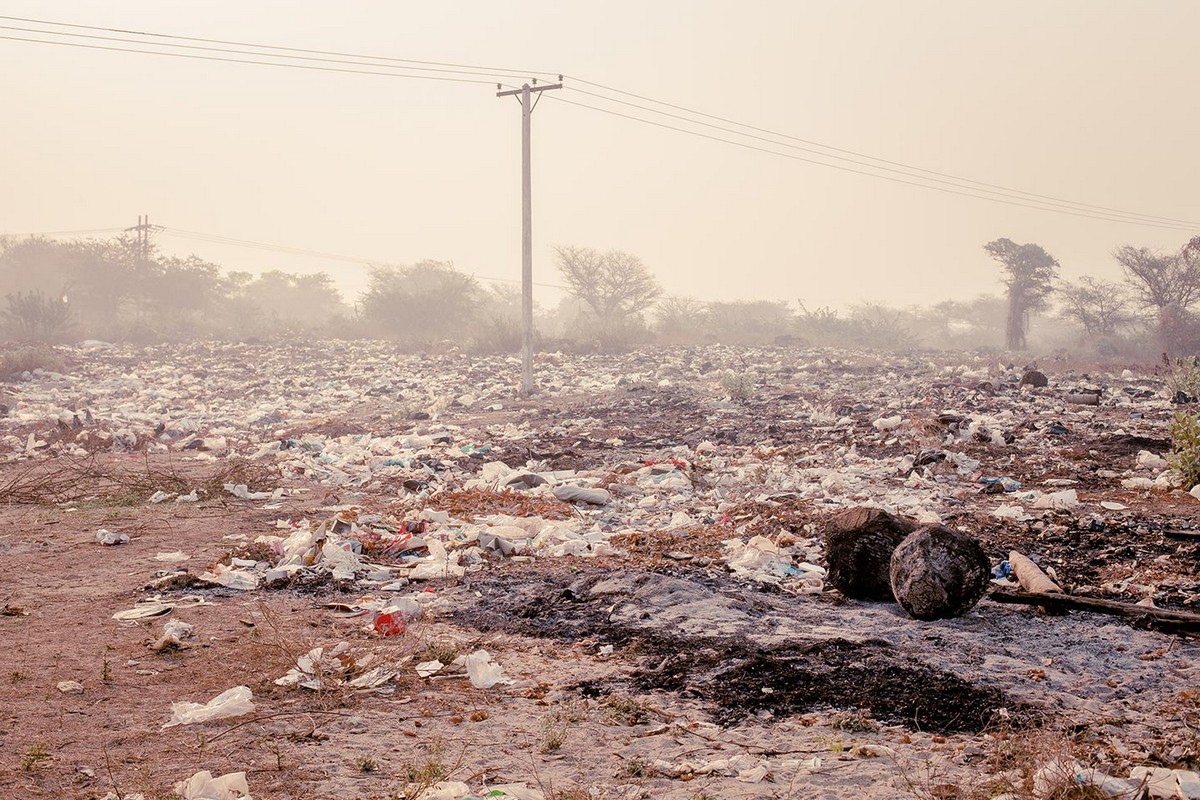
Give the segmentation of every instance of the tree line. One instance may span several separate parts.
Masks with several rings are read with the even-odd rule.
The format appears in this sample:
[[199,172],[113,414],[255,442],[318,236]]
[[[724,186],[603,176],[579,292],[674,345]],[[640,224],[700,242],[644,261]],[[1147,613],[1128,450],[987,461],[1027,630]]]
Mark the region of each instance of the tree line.
[[[708,301],[667,294],[639,257],[622,251],[566,246],[554,248],[554,259],[566,296],[556,307],[535,309],[536,340],[540,349],[619,350],[642,344],[789,344],[894,349],[1028,348],[1032,328],[1038,348],[1100,351],[1100,355],[1149,355],[1200,351],[1200,319],[1193,309],[1200,300],[1200,236],[1170,254],[1124,245],[1112,254],[1126,276],[1122,283],[1085,277],[1072,284],[1059,279],[1059,262],[1041,246],[997,238],[983,248],[999,264],[1006,294],[899,309],[863,302],[845,311],[808,307],[802,300]],[[271,339],[276,337],[385,338],[413,350],[440,347],[448,341],[476,352],[515,352],[520,346],[520,294],[514,285],[485,284],[444,261],[370,267],[367,289],[348,302],[327,273],[298,274],[274,269],[257,275],[224,269],[194,256],[174,258],[123,235],[109,240],[0,239],[0,336],[55,342],[88,338],[139,343],[191,339]]]
[[1120,246],[1112,254],[1124,273],[1124,282],[1103,281],[1086,275],[1073,284],[1058,281],[1059,262],[1037,243],[1018,244],[1004,237],[984,244],[985,251],[1000,264],[1007,297],[1005,344],[1009,350],[1026,350],[1031,313],[1045,309],[1051,296],[1059,297],[1061,316],[1079,325],[1087,336],[1099,342],[1112,342],[1123,333],[1131,333],[1146,346],[1153,346],[1168,354],[1200,351],[1200,318],[1193,309],[1200,300],[1200,235],[1186,242],[1175,252],[1162,252],[1148,247]]

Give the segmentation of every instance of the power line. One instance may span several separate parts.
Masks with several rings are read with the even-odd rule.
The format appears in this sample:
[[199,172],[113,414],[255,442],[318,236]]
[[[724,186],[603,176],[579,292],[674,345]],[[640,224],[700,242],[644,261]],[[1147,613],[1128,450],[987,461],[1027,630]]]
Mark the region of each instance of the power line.
[[43,236],[51,237],[56,236],[62,236],[103,233],[113,233],[125,230],[125,228],[116,228],[87,229],[60,231],[48,231],[21,233],[14,233],[0,234],[0,238],[25,238]]
[[488,85],[494,85],[495,81],[427,75],[412,75],[394,72],[386,72],[318,66],[305,64],[283,63],[200,55],[196,54],[165,52],[70,42],[65,42],[0,35],[0,40],[6,40],[53,45],[75,48],[144,54],[186,59],[280,67],[313,71],[371,75]]
[[[1061,202],[1101,211],[1115,212],[1165,221],[1183,223],[1195,227],[1196,223],[1188,220],[1129,212],[1109,207],[1089,204],[1012,188],[945,173],[838,147],[726,118],[608,86],[571,75],[566,75],[570,80],[691,114],[797,142],[898,167],[993,189],[1003,190],[1041,199]],[[603,96],[568,86],[570,90],[599,97]],[[602,98],[613,102],[634,105],[614,98]],[[648,109],[655,113],[665,113]]]
[[743,148],[842,171],[951,194],[1037,210],[1088,218],[1104,221],[1191,232],[1200,225],[1159,223],[1134,220],[1031,204],[918,182],[830,163],[699,132],[559,97],[549,96],[550,100],[580,107],[657,127]]
[[445,68],[379,64],[368,61],[328,58],[313,56],[278,54],[228,48],[181,44],[170,42],[156,43],[148,42],[144,39],[137,39],[81,33],[48,31],[43,29],[4,25],[0,25],[0,29],[59,37],[70,37],[101,41],[116,42],[149,46],[178,48],[182,49],[273,58],[282,58],[325,63],[354,65],[379,68],[488,77],[494,79],[498,77],[520,79],[525,77],[520,74]]
[[[388,262],[276,244],[200,232],[160,226],[156,228],[164,235],[222,245],[235,246],[258,250],[313,257],[333,261],[371,266],[388,267],[397,267],[402,265]],[[479,275],[472,275],[480,280],[507,283],[521,283],[519,279],[502,278]],[[566,291],[566,287],[555,284],[536,282],[532,285]]]
[[485,71],[491,73],[505,73],[518,74],[532,77],[536,75],[551,76],[556,74],[551,72],[491,67],[449,62],[432,61],[385,56],[377,56],[325,50],[300,48],[266,44],[180,35],[60,22],[47,20],[0,15],[0,19],[12,21],[134,35],[138,36],[257,48],[320,55],[329,55],[441,67],[450,67]]
[[[1138,213],[1035,193],[906,164],[802,138],[645,96],[574,76],[568,76],[579,83],[740,128],[832,151],[827,153],[731,129],[586,90],[569,87],[572,91],[736,136],[755,139],[777,147],[800,150],[819,157],[843,161],[872,170],[890,171],[913,181],[782,152],[557,97],[557,101],[686,134],[804,162],[927,189],[1025,208],[1105,221],[1193,232],[1200,223],[1174,218]],[[425,79],[490,85],[492,81],[449,76],[375,71],[379,69],[402,69],[417,72],[443,71],[456,74],[511,77],[515,75],[555,75],[546,71],[512,70],[468,64],[410,59],[186,36],[0,15],[2,20],[147,37],[274,50],[280,54],[238,51],[164,43],[160,45],[273,58],[301,59],[361,66],[373,69],[351,69],[107,46],[0,35],[0,39],[80,48],[309,70]],[[331,59],[311,59],[285,53],[301,53],[423,66],[394,66],[358,61],[343,62]],[[34,31],[49,36],[67,35],[140,44],[142,41],[47,31]],[[866,163],[832,153],[842,153],[876,163]],[[11,26],[0,26],[12,30],[30,30]]]
[[[568,91],[631,107],[731,134],[848,163],[977,192],[982,192],[1020,200],[1048,197],[1005,187],[979,188],[964,184],[975,184],[981,187],[992,185],[950,176],[943,178],[913,174],[923,172],[933,176],[943,174],[905,165],[902,169],[874,164],[869,161],[894,163],[868,156],[861,156],[865,161],[838,155],[757,135],[663,111],[647,106],[568,86]],[[1137,221],[1156,223],[1184,223],[1196,228],[1200,225],[1183,220],[1112,209],[1107,209],[1108,214],[1129,216]],[[1079,210],[1099,209],[1103,207],[1052,198],[1034,201],[1048,206]],[[783,134],[772,133],[773,136],[791,139],[796,138]],[[730,123],[741,127],[741,123]]]

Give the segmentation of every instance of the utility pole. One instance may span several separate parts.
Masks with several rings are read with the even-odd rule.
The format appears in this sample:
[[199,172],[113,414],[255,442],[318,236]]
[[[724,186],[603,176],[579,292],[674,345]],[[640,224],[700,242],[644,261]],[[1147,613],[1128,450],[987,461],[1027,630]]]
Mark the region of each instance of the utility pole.
[[[134,273],[144,282],[149,271],[148,267],[150,256],[150,235],[154,227],[150,225],[148,215],[139,215],[137,225],[131,228],[126,228],[126,232],[137,231],[137,256],[138,260]],[[146,302],[145,289],[141,286],[142,300],[137,306],[137,315],[140,320],[144,318]]]
[[526,83],[519,89],[497,91],[497,97],[518,96],[522,109],[522,318],[523,325],[522,338],[522,368],[521,391],[526,397],[534,393],[533,366],[532,234],[531,209],[531,116],[535,105],[534,94],[540,99],[540,92],[562,88],[561,75],[558,84],[539,85]]
[[137,225],[133,227],[125,229],[126,232],[137,231],[137,250],[141,267],[145,266],[149,259],[150,241],[150,234],[154,227],[150,225],[148,215],[139,215]]

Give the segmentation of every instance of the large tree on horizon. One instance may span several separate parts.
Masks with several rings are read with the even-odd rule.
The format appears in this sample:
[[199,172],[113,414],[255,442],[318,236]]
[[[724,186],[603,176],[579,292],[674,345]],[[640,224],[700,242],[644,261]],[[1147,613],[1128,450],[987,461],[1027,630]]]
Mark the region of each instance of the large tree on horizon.
[[1039,245],[1030,243],[1018,244],[1007,238],[1000,238],[984,245],[985,251],[1003,266],[1003,281],[1007,289],[1008,307],[1006,326],[1006,347],[1011,350],[1024,350],[1027,345],[1028,320],[1030,312],[1043,306],[1046,299],[1053,289],[1053,283],[1060,263]]

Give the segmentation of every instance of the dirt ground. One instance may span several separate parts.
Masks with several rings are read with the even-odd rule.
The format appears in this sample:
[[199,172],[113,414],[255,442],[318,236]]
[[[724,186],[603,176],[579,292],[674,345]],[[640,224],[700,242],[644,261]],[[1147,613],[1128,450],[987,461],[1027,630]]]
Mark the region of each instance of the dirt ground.
[[[1054,366],[1047,389],[1019,388],[1020,371],[991,359],[721,349],[549,358],[538,398],[518,399],[508,387],[516,368],[504,359],[434,358],[312,345],[289,350],[194,348],[69,353],[67,369],[3,385],[0,457],[0,789],[7,798],[175,798],[174,785],[200,770],[246,773],[253,798],[462,798],[456,780],[480,797],[499,786],[518,798],[937,798],[1032,797],[1038,769],[1074,762],[1123,777],[1136,765],[1193,770],[1200,766],[1200,651],[1194,638],[1140,629],[1119,618],[1080,612],[1057,616],[986,599],[957,619],[918,623],[893,604],[863,602],[730,571],[728,542],[764,535],[802,561],[819,560],[823,520],[841,507],[870,503],[915,516],[927,513],[978,538],[994,565],[1019,548],[1080,595],[1194,611],[1200,590],[1200,502],[1185,493],[1128,482],[1170,447],[1171,406],[1155,368]],[[267,569],[272,551],[254,539],[349,513],[378,515],[393,528],[444,508],[456,519],[498,512],[560,521],[609,544],[576,556],[532,548],[514,557],[483,551],[461,575],[423,579],[393,590],[306,572],[246,591],[199,578],[234,557]],[[610,493],[608,506],[567,505],[538,487],[500,497],[472,488],[490,461],[547,475],[579,475]],[[164,728],[177,701],[205,702],[236,685],[250,687],[255,710],[236,717]],[[383,636],[349,606],[383,595],[413,597],[421,609],[399,635]],[[276,684],[306,652],[348,643],[343,674],[324,673],[320,689]],[[487,650],[512,682],[479,689],[453,665],[424,678],[415,665],[483,650]],[[992,494],[980,477],[1004,475],[1043,495],[1074,488],[1076,503],[1040,508],[1034,495]],[[112,617],[151,597],[173,606],[162,616],[124,622]],[[150,648],[172,619],[195,626],[180,647]],[[1062,395],[1095,385],[1099,406],[1065,405]],[[348,685],[370,665],[395,674],[375,686]],[[427,437],[385,454],[370,437]],[[197,488],[197,502],[149,502],[155,490],[182,495]],[[274,494],[246,501],[223,489],[225,482]],[[98,545],[99,529],[128,533],[127,544]],[[755,374],[754,389],[743,393],[726,370]],[[1021,504],[1021,516],[994,514],[1005,502]]]

